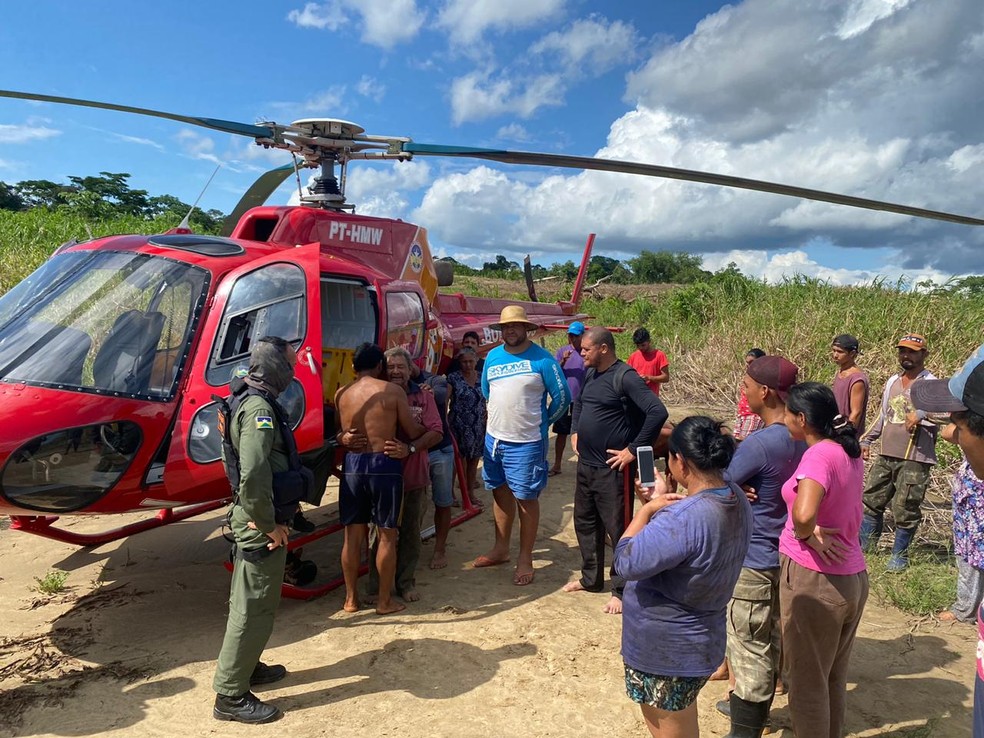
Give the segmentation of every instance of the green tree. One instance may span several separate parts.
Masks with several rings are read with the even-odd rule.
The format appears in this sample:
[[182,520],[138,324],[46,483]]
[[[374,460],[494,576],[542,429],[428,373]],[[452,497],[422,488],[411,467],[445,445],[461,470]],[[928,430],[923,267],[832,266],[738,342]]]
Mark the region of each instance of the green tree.
[[486,262],[483,264],[482,271],[503,274],[516,271],[521,271],[520,265],[516,262],[508,260],[505,256],[500,254],[496,256],[495,262]]
[[578,267],[573,261],[569,260],[562,263],[556,263],[551,266],[548,274],[562,277],[566,281],[571,281],[576,278],[578,271]]
[[683,284],[695,282],[710,277],[711,273],[701,268],[703,260],[700,256],[683,252],[657,251],[658,252],[642,251],[639,256],[628,260],[636,281],[642,283],[672,283]]
[[26,209],[27,204],[19,194],[15,186],[9,185],[0,180],[0,209],[4,210],[19,211]]
[[15,185],[16,192],[29,208],[38,207],[55,208],[64,203],[64,196],[72,191],[71,187],[46,180],[27,180],[19,182]]

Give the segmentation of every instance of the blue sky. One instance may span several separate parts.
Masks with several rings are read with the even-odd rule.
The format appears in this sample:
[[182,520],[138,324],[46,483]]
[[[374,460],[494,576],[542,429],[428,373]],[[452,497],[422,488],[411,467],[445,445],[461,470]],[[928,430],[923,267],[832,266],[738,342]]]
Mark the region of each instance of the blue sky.
[[[72,3],[39,0],[5,7],[0,37],[0,88],[76,97],[245,122],[325,117],[353,120],[372,133],[409,136],[417,142],[488,146],[634,160],[770,180],[980,216],[984,213],[984,144],[980,122],[984,109],[984,6],[977,0],[748,0],[730,5],[694,0],[613,3],[582,0],[334,0],[323,2]],[[745,272],[774,279],[799,272],[849,284],[877,276],[942,279],[984,269],[984,231],[705,186],[618,175],[534,169],[419,158],[412,163],[352,164],[348,195],[362,213],[404,218],[428,227],[438,251],[477,264],[499,253],[544,263],[576,257],[588,232],[598,232],[597,251],[624,259],[644,248],[698,252],[711,269],[735,260]],[[224,163],[201,204],[228,212],[258,173],[290,160],[283,152],[264,152],[247,140],[166,121],[104,111],[0,100],[0,180],[51,179],[108,171],[132,173],[132,186],[193,201],[218,162]],[[271,202],[286,202],[292,193],[288,185]]]

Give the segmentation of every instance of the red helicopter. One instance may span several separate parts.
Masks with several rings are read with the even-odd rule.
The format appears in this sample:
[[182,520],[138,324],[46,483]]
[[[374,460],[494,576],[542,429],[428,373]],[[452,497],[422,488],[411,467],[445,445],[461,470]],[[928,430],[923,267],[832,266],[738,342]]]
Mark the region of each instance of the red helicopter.
[[[161,235],[122,235],[63,245],[36,271],[0,299],[0,487],[0,514],[10,515],[14,529],[75,544],[96,545],[227,505],[230,490],[221,464],[213,394],[226,394],[229,380],[245,370],[251,343],[261,335],[281,335],[297,347],[299,363],[294,384],[281,398],[291,417],[300,451],[320,449],[334,431],[330,403],[338,386],[352,379],[352,350],[362,341],[407,348],[423,367],[436,372],[447,365],[466,330],[482,334],[482,353],[500,342],[492,328],[507,301],[438,292],[451,277],[432,257],[426,229],[403,221],[356,215],[343,194],[349,161],[434,156],[478,158],[507,163],[611,171],[723,185],[972,225],[984,225],[984,220],[778,184],[639,163],[546,154],[418,144],[408,138],[367,135],[361,127],[346,121],[306,119],[287,125],[267,123],[252,125],[84,100],[2,90],[0,96],[100,108],[154,116],[254,138],[258,145],[289,151],[295,162],[261,175],[228,217],[223,237],[195,235],[183,226]],[[523,304],[541,335],[587,317],[577,310],[593,240],[588,241],[570,301]],[[148,519],[93,536],[56,527],[59,515],[118,513],[159,510]],[[321,169],[298,207],[264,207],[267,197],[299,166]]]

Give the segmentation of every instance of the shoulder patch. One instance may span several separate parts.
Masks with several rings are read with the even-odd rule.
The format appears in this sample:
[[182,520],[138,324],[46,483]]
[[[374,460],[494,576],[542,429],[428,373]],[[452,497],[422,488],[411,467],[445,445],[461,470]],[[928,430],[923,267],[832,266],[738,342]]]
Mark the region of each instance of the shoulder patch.
[[256,429],[273,429],[274,427],[273,418],[270,416],[256,416]]

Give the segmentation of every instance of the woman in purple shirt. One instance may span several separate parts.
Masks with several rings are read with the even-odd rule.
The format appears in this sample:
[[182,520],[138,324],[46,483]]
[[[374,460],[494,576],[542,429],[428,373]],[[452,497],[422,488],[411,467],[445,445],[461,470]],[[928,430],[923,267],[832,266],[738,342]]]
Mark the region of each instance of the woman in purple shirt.
[[[652,735],[698,736],[696,695],[724,658],[726,638],[725,612],[751,538],[751,509],[744,493],[722,477],[734,454],[735,440],[721,432],[722,424],[706,417],[695,416],[684,419],[670,434],[668,466],[672,478],[668,484],[657,471],[655,491],[639,494],[647,500],[636,514],[615,549],[615,571],[628,581],[624,592],[622,652],[628,697],[641,705],[642,714]],[[688,490],[687,496],[672,493],[676,482]]]
[[838,738],[844,734],[847,670],[852,647],[868,594],[868,576],[858,536],[862,517],[863,464],[855,427],[840,413],[831,388],[811,381],[792,386],[786,401],[785,423],[794,439],[806,441],[807,448],[795,473],[781,489],[790,514],[780,537],[780,602],[783,649],[793,730],[797,738]]

